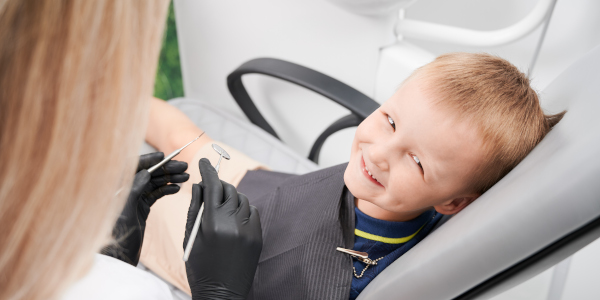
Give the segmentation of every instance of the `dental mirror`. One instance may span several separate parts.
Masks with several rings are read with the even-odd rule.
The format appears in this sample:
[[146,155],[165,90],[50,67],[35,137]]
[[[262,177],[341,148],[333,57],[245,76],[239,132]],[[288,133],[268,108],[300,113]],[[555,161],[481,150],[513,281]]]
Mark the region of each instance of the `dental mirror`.
[[226,160],[230,160],[230,156],[229,155],[223,148],[218,145],[213,143],[212,146],[212,147],[220,156],[218,161],[215,167],[215,169],[217,172],[218,174],[220,166],[220,165],[222,158],[225,158]]

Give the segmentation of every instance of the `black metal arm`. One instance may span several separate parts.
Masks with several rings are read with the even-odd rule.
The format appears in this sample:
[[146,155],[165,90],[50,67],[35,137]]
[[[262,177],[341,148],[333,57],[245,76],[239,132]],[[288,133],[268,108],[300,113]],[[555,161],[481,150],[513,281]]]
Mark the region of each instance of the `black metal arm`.
[[262,74],[281,79],[306,88],[332,100],[350,110],[351,114],[338,120],[331,125],[321,134],[312,147],[309,158],[317,163],[321,148],[327,137],[339,130],[357,125],[380,106],[377,102],[353,88],[333,78],[309,68],[285,61],[271,58],[257,58],[243,64],[231,73],[227,78],[228,87],[231,94],[250,121],[272,135],[279,139],[278,135],[258,110],[243,85],[242,76],[246,74]]

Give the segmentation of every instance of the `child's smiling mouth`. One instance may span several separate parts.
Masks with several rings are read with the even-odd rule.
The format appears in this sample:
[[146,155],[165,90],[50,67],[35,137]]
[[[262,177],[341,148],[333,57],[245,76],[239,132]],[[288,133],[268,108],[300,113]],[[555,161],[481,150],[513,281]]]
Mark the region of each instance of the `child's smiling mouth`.
[[370,181],[375,184],[379,186],[384,187],[371,173],[366,166],[365,162],[363,157],[361,155],[361,170],[364,176]]

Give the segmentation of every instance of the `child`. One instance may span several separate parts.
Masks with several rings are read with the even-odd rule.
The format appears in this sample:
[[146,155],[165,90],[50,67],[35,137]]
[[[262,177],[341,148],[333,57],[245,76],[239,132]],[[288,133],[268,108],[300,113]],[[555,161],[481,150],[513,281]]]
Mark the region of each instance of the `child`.
[[[564,113],[544,116],[537,97],[524,74],[506,60],[486,54],[453,53],[440,56],[433,62],[415,71],[391,98],[359,125],[352,144],[350,161],[346,164],[299,176],[257,170],[262,166],[230,148],[225,148],[237,162],[228,162],[235,170],[221,169],[220,178],[237,186],[259,210],[263,229],[263,250],[249,299],[355,299],[368,283],[386,267],[430,233],[442,215],[456,214],[496,183],[524,158],[562,117]],[[141,261],[151,269],[180,288],[188,291],[184,265],[181,260],[183,232],[190,197],[189,186],[184,185],[180,193],[155,204],[149,218]],[[164,103],[154,101],[146,141],[167,154],[201,133],[182,113]],[[180,155],[179,159],[190,162],[192,173],[200,157],[213,157],[209,136]],[[367,260],[336,251],[337,247],[367,252]],[[199,176],[193,174],[189,184],[200,181]]]

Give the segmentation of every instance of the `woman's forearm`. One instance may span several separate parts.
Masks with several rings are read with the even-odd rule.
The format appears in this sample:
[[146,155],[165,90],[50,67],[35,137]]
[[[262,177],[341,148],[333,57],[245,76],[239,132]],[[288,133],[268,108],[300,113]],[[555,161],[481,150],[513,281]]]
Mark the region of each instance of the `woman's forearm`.
[[[182,112],[178,109],[170,105],[165,101],[156,98],[152,98],[150,112],[149,121],[145,138],[146,142],[158,150],[164,152],[166,156],[173,151],[181,147],[202,133],[204,131],[199,128]],[[205,144],[213,140],[205,134],[199,140],[195,142],[179,154],[178,160],[189,162],[197,151]]]

